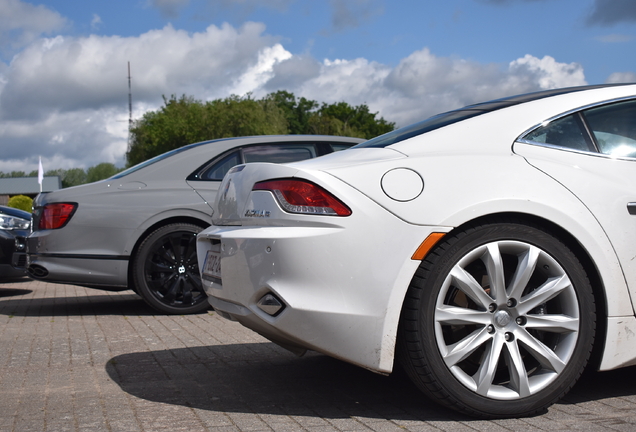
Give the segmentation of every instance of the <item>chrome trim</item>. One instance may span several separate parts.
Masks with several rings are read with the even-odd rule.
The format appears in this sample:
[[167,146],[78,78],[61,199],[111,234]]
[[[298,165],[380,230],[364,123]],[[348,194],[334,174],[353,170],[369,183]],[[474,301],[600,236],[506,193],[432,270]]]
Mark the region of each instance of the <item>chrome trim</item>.
[[[549,148],[562,151],[568,151],[574,153],[582,154],[593,157],[597,157],[614,160],[619,160],[632,161],[636,160],[636,157],[628,157],[624,156],[618,157],[596,152],[585,151],[556,145],[552,144],[542,143],[534,141],[522,139],[517,139],[514,143],[526,144],[536,146]],[[514,144],[513,146],[513,153],[514,151]]]
[[126,261],[130,260],[130,255],[101,255],[79,254],[53,253],[28,253],[29,257],[46,258],[55,258],[78,259],[108,260],[122,260]]

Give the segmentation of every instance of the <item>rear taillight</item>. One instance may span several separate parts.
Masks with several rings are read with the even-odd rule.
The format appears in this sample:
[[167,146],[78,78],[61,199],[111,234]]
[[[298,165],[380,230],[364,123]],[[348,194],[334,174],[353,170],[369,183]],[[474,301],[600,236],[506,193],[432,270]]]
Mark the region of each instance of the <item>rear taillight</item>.
[[283,209],[288,212],[293,213],[340,216],[349,216],[352,212],[348,207],[335,197],[321,187],[308,181],[293,179],[277,179],[256,183],[252,190],[267,190],[272,192]]
[[42,230],[47,229],[58,229],[63,227],[67,224],[77,207],[77,204],[73,203],[52,203],[44,206],[39,221],[38,228]]

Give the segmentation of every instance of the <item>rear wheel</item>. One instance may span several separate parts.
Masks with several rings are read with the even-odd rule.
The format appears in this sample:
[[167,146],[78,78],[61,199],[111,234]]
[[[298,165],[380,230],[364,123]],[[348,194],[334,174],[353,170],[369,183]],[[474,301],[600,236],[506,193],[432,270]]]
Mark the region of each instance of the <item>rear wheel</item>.
[[201,282],[196,253],[196,236],[203,228],[196,225],[184,223],[174,223],[159,228],[150,234],[141,244],[133,260],[133,275],[137,293],[152,307],[164,313],[171,314],[189,314],[202,312],[210,307]]
[[445,405],[473,416],[488,418],[526,416],[542,412],[566,393],[576,382],[588,360],[592,346],[595,326],[595,309],[591,286],[584,270],[574,254],[554,236],[539,227],[504,221],[499,223],[475,226],[450,236],[434,249],[421,264],[409,287],[400,325],[400,359],[407,373],[422,390]]

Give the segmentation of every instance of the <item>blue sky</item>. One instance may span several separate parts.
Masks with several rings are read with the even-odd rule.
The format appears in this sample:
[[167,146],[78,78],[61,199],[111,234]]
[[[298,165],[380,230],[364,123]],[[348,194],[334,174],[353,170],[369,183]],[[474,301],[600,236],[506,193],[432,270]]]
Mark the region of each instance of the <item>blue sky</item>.
[[160,107],[163,95],[186,94],[205,101],[250,92],[256,97],[281,89],[322,102],[364,103],[386,119],[404,125],[448,109],[503,96],[549,88],[609,82],[636,82],[636,1],[632,0],[245,0],[120,0],[101,1],[51,0],[42,2],[0,0],[0,171],[32,171],[41,155],[45,169],[87,167],[106,161],[123,167],[127,141],[127,61],[131,63],[135,118]]

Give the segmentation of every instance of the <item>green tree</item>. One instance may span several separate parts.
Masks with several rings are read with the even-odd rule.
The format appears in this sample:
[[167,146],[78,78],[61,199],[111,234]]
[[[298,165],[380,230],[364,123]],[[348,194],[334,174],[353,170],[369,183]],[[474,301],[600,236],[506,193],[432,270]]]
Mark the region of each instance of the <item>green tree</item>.
[[270,94],[265,98],[272,100],[283,112],[287,121],[289,134],[311,134],[310,119],[319,106],[318,102],[301,97],[297,99],[292,93],[282,90]]
[[119,171],[114,164],[110,163],[101,163],[97,165],[87,169],[86,176],[86,182],[90,183],[105,179],[110,177],[114,175]]
[[287,133],[287,123],[284,114],[274,101],[268,99],[258,100],[251,99],[250,95],[243,97],[233,96],[206,102],[199,101],[185,95],[178,99],[174,95],[169,99],[164,99],[164,106],[157,111],[147,112],[140,120],[135,121],[131,130],[131,144],[126,155],[128,167],[134,165],[155,156],[190,143],[213,139],[230,137]]
[[64,171],[63,176],[61,176],[62,187],[65,188],[79,185],[87,183],[87,174],[85,170],[81,168],[73,168],[66,170],[60,170]]
[[131,166],[168,151],[196,142],[213,139],[230,137],[275,134],[319,134],[355,136],[369,139],[395,129],[394,124],[370,112],[367,105],[352,106],[344,102],[320,105],[315,101],[302,97],[298,98],[292,93],[285,91],[276,91],[259,100],[252,99],[250,94],[244,97],[236,96],[205,102],[184,95],[179,98],[173,95],[168,99],[164,98],[164,105],[159,110],[148,112],[140,119],[135,121],[130,131],[131,140],[127,155],[127,166]]
[[65,169],[56,169],[47,171],[43,174],[46,176],[59,176],[62,186],[62,188],[66,188],[83,184],[87,183],[87,175],[85,170],[81,168],[72,168],[67,170]]
[[[366,104],[356,106],[352,106],[345,102],[340,102],[332,104],[323,104],[315,114],[322,119],[312,121],[312,127],[316,128],[322,126],[327,128],[326,132],[316,131],[313,133],[321,133],[356,136],[363,138],[370,139],[391,131],[395,129],[395,123],[387,121],[383,118],[376,119],[377,113],[371,113]],[[342,134],[337,132],[342,130]]]
[[26,177],[26,175],[24,171],[13,171],[9,173],[3,175],[3,177],[13,178],[22,177]]
[[302,97],[297,99],[292,93],[285,91],[280,91],[268,94],[267,98],[274,101],[283,111],[287,120],[290,134],[319,134],[352,136],[370,139],[395,129],[395,123],[389,122],[382,118],[376,118],[377,113],[371,113],[366,104],[352,106],[345,102],[319,105],[316,101],[309,100]]

